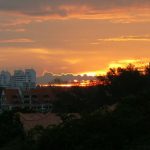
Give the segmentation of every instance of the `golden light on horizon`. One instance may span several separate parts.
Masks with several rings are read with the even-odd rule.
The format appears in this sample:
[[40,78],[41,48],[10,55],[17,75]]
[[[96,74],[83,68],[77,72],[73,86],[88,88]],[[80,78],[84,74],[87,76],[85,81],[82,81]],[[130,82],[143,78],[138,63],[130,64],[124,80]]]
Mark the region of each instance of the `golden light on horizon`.
[[[66,73],[60,72],[62,73],[57,73],[49,72],[49,69],[48,68],[43,70],[45,71],[42,74],[42,75],[47,74],[56,75],[54,76],[66,75],[71,74],[75,76],[77,75],[86,76],[84,75],[89,76],[93,76],[91,77],[102,75],[106,75],[110,68],[117,68],[119,67],[124,68],[128,66],[130,64],[132,64],[139,68],[144,67],[149,64],[150,60],[150,59],[121,59],[123,60],[113,61],[108,64],[107,65],[104,69],[94,70],[96,71],[90,71],[78,73],[74,72]],[[83,69],[81,68],[77,68],[81,70]]]
[[82,76],[87,75],[88,76],[92,76],[105,75],[107,72],[107,70],[103,70],[99,71],[86,72],[79,74]]
[[67,88],[76,87],[88,87],[102,84],[96,79],[94,80],[90,81],[92,80],[83,80],[81,81],[75,80],[71,82],[66,83],[62,83],[56,84],[58,83],[46,84],[39,84],[40,87],[46,87],[44,88],[51,87],[62,87],[63,89],[63,87]]
[[135,67],[141,68],[139,67],[144,67],[149,64],[150,60],[150,59],[127,59],[125,60],[121,60],[113,62],[109,64],[109,68],[116,68],[120,67],[124,68],[128,66],[130,64],[135,65]]
[[108,65],[107,69],[106,67],[105,70],[97,71],[89,72],[85,72],[81,74],[82,76],[86,74],[88,76],[95,76],[102,75],[106,75],[110,68],[119,68],[117,67],[125,68],[130,64],[135,65],[135,67],[139,68],[144,67],[148,65],[150,61],[150,59],[122,59],[124,60],[114,61],[109,64]]

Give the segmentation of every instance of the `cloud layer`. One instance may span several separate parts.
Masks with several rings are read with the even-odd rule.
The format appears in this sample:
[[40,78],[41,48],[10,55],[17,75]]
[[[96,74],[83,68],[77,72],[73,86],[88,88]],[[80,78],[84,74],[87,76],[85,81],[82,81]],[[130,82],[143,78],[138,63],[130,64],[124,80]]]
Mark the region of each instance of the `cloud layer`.
[[52,15],[64,17],[68,16],[72,14],[94,15],[97,14],[106,13],[106,11],[114,11],[112,10],[120,11],[124,9],[128,9],[129,10],[134,8],[139,9],[149,9],[150,5],[150,1],[148,0],[19,0],[0,0],[0,11],[12,11],[16,13],[21,14],[33,16],[54,16]]
[[118,37],[108,38],[98,39],[98,41],[111,42],[124,42],[133,41],[137,41],[142,42],[143,41],[150,42],[150,36],[148,35],[144,35],[146,36],[124,36]]

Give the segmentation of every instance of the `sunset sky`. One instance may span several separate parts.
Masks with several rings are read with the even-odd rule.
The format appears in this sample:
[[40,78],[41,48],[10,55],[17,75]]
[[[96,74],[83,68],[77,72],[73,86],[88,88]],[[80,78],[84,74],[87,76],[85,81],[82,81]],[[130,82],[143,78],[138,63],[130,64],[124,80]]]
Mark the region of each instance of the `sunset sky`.
[[43,72],[64,73],[74,73],[76,74],[81,73],[103,71],[110,67],[132,63],[141,64],[149,61],[150,55],[150,0],[0,0],[0,70],[4,69],[11,71],[15,69],[34,68],[40,76]]

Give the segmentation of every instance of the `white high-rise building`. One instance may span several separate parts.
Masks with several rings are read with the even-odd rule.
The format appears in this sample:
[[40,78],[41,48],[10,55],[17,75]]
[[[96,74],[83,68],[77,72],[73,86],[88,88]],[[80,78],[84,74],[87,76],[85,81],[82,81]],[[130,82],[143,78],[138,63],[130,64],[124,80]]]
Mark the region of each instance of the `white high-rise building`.
[[26,82],[32,82],[30,83],[35,82],[36,82],[36,73],[34,69],[27,69],[25,70]]
[[15,70],[13,76],[12,74],[12,77],[10,73],[6,71],[2,71],[0,74],[0,87],[5,87],[20,88],[24,89],[27,88],[35,88],[36,86],[36,71],[33,69],[26,69],[25,71],[21,70]]
[[6,87],[10,86],[11,78],[11,74],[7,71],[2,71],[0,74],[0,86],[5,87]]
[[25,81],[26,83],[26,79],[24,71],[20,70],[16,70],[15,69],[14,74],[12,77],[12,86],[15,87],[19,87],[23,88],[24,86]]
[[25,72],[26,79],[25,88],[34,88],[36,85],[36,71],[33,69],[26,69]]

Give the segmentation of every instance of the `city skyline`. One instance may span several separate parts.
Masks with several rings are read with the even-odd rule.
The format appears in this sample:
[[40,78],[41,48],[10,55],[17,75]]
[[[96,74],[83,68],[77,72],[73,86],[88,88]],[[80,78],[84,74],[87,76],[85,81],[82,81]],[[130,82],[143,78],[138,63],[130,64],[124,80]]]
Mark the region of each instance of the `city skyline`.
[[12,72],[10,72],[7,70],[0,70],[0,87],[13,88],[27,88],[30,84],[30,88],[35,88],[37,84],[38,85],[47,85],[50,83],[54,84],[59,82],[60,83],[70,83],[74,82],[89,81],[93,81],[97,80],[97,77],[95,76],[91,76],[87,74],[79,75],[81,74],[54,74],[47,72],[45,73],[41,76],[37,76],[36,70],[32,69],[34,68],[30,69],[29,68],[27,69],[17,69]]
[[55,74],[67,73],[76,74],[85,74],[92,75],[104,73],[111,67],[124,66],[130,63],[137,64],[135,65],[147,64],[150,60],[150,32],[149,28],[150,24],[150,0],[117,0],[113,1],[107,0],[92,0],[94,1],[86,0],[63,0],[59,1],[53,0],[24,0],[20,1],[14,0],[0,0],[0,70],[8,70],[11,72],[16,69],[33,68],[37,71],[38,76],[40,76],[45,72],[51,72]]
[[36,71],[33,69],[26,69],[24,70],[14,70],[13,74],[12,74],[8,71],[4,71],[4,70],[0,72],[0,87],[5,88],[18,88],[22,89],[31,88],[35,88],[36,86]]

